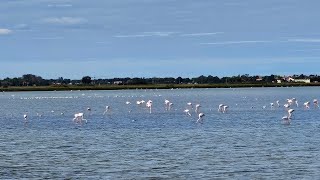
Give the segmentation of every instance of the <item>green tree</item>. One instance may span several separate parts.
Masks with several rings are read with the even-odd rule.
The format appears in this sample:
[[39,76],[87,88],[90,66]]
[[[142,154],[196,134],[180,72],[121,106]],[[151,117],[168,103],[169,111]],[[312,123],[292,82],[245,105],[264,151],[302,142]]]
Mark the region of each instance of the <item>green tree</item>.
[[220,83],[220,81],[219,77],[215,76],[214,78],[212,75],[209,75],[207,78],[207,83]]
[[89,76],[84,76],[81,81],[83,84],[90,84],[92,81],[91,77]]
[[31,74],[26,74],[22,76],[22,78],[23,84],[28,86],[29,85],[42,85],[43,81],[44,81],[42,77]]
[[176,80],[175,80],[177,84],[181,84],[183,81],[182,77],[178,76],[180,77],[176,78]]

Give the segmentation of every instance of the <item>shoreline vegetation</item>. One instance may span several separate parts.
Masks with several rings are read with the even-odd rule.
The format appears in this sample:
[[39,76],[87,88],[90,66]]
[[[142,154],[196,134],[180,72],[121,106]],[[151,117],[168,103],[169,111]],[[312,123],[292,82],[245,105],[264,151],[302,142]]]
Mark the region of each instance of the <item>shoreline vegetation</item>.
[[297,87],[316,86],[320,86],[320,83],[283,83],[279,84],[275,83],[240,83],[224,84],[218,83],[220,84],[158,84],[136,85],[60,85],[38,86],[16,86],[0,87],[0,92],[6,92],[29,91],[60,91],[83,90],[126,90],[147,89],[179,89],[202,88],[248,88],[271,87]]
[[308,75],[300,74],[302,75],[282,76],[277,75],[261,76],[256,75],[252,76],[248,74],[228,77],[206,76],[201,75],[200,77],[188,78],[176,77],[178,78],[171,77],[133,78],[125,77],[127,78],[119,78],[103,79],[87,76],[82,77],[82,79],[67,79],[60,77],[57,79],[44,79],[40,76],[30,74],[26,74],[21,77],[7,78],[0,80],[0,92],[15,91],[60,91],[83,90],[107,90],[152,89],[170,89],[205,88],[240,88],[263,87],[281,87],[314,86],[320,86],[320,76],[316,75]]

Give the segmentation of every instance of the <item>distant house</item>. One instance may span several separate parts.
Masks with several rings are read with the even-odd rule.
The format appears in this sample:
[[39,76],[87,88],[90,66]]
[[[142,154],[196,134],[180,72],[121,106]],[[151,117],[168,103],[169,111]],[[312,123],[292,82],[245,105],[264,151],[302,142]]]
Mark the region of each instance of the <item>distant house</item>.
[[118,85],[123,84],[123,81],[114,81],[114,83],[112,84]]
[[294,79],[294,82],[309,83],[311,83],[310,79]]
[[256,81],[260,81],[264,80],[260,77],[256,79]]
[[289,82],[294,82],[296,80],[290,77],[288,77],[287,80]]
[[295,79],[291,78],[293,77],[287,76],[289,77],[284,77],[281,79],[285,82],[294,82]]
[[[290,77],[285,77],[281,80],[288,82],[292,82],[303,83],[311,83],[311,80],[309,79],[295,79],[289,76]],[[281,82],[276,81],[279,83]]]
[[279,84],[282,83],[282,80],[277,80],[278,85]]

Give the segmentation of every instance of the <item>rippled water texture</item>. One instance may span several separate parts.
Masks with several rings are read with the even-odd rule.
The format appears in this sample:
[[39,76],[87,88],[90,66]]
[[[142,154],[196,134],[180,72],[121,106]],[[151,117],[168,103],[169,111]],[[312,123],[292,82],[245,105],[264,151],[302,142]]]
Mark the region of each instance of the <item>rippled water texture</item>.
[[[320,88],[316,87],[300,88],[254,88],[232,89],[199,89],[157,90],[44,92],[10,92],[0,93],[0,179],[19,179],[23,178],[40,179],[47,178],[66,179],[148,179],[152,178],[179,179],[211,179],[215,178],[230,179],[285,179],[300,178],[315,179],[320,177],[320,162],[319,109],[313,106],[312,99],[319,98]],[[300,107],[291,106],[295,110],[291,123],[281,120],[286,113],[283,106],[287,98],[297,98]],[[206,113],[202,123],[196,123],[197,118],[194,109],[190,109],[191,117],[182,112],[188,107],[187,102],[201,103],[201,112]],[[82,111],[88,123],[78,124],[72,121],[74,114]],[[152,114],[145,106],[136,106],[136,100],[153,100]],[[217,108],[222,103],[229,105],[228,113],[218,113]],[[173,108],[167,112],[164,107],[165,98],[174,103]],[[280,107],[271,108],[270,103],[280,99]],[[302,104],[307,101],[311,102],[310,109],[304,109]],[[110,106],[110,112],[103,115],[106,105]],[[24,121],[23,114],[28,114],[28,123]],[[132,102],[127,106],[126,101]],[[86,110],[91,107],[91,111]]]

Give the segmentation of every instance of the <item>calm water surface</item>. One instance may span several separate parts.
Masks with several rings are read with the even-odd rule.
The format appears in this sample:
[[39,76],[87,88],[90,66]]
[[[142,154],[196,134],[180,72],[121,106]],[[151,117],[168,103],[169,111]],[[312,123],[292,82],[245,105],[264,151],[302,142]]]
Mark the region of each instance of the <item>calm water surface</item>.
[[[35,179],[52,178],[63,179],[67,178],[76,179],[210,179],[218,178],[223,179],[316,179],[320,177],[320,117],[320,110],[313,107],[312,100],[320,97],[320,88],[316,87],[300,88],[259,88],[225,89],[132,90],[128,91],[81,91],[59,92],[10,92],[0,93],[0,179]],[[289,125],[281,119],[286,113],[283,106],[285,99],[295,97],[299,102],[301,106],[295,107],[294,117]],[[201,110],[205,115],[203,123],[196,123],[197,117],[193,109],[191,117],[183,113],[187,102],[201,103]],[[88,124],[77,124],[72,122],[73,114],[84,111]],[[136,100],[153,100],[153,111],[150,115],[147,108],[136,105]],[[229,105],[229,110],[226,114],[218,113],[217,108],[222,103]],[[172,111],[165,111],[164,104],[165,98],[174,103]],[[280,99],[281,107],[270,109],[270,103]],[[304,110],[302,103],[309,100],[312,107],[308,110]],[[107,104],[111,107],[111,112],[106,115],[102,115]],[[28,123],[24,123],[23,116],[26,112],[28,116]],[[129,101],[133,104],[125,105],[125,101]],[[92,110],[86,111],[89,106]]]

